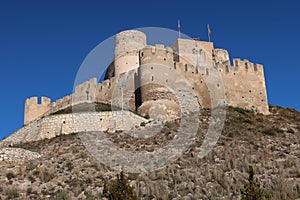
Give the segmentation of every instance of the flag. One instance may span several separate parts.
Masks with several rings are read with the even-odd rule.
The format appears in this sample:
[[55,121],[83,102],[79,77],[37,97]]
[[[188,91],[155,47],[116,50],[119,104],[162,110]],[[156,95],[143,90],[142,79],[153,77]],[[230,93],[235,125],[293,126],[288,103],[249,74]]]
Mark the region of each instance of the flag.
[[178,20],[178,31],[180,31],[180,20]]
[[212,33],[210,28],[209,24],[207,26],[208,34],[210,37]]

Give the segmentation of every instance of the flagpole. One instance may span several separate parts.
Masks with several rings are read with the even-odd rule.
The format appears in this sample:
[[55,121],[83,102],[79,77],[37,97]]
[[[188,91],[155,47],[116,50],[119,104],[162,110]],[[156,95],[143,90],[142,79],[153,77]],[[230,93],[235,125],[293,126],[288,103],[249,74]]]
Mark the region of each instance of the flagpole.
[[180,27],[180,20],[178,18],[178,36],[179,40],[181,36]]
[[211,32],[209,24],[207,24],[207,30],[209,42],[211,41],[210,35],[211,37]]

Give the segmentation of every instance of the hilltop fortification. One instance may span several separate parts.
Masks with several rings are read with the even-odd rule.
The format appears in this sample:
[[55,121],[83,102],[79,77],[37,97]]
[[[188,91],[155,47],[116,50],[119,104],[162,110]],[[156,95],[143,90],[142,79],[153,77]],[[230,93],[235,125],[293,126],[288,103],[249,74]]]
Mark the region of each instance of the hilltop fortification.
[[129,110],[138,112],[142,115],[154,118],[157,116],[155,106],[159,105],[159,110],[165,114],[165,116],[173,118],[180,115],[180,109],[178,105],[178,100],[174,94],[174,91],[180,91],[180,86],[177,85],[179,79],[183,79],[188,80],[190,87],[194,92],[197,97],[200,107],[205,108],[214,106],[213,99],[216,95],[216,91],[220,90],[224,91],[224,96],[221,100],[227,105],[254,110],[259,113],[268,114],[268,105],[263,66],[260,64],[256,64],[244,59],[234,58],[232,64],[227,50],[215,48],[212,42],[201,41],[196,39],[184,39],[178,38],[171,47],[165,47],[161,43],[154,46],[147,45],[147,38],[144,33],[136,30],[128,30],[117,34],[115,38],[115,59],[109,66],[104,81],[100,83],[94,78],[77,86],[74,93],[52,103],[48,97],[42,97],[40,105],[36,96],[26,100],[25,105],[24,120],[24,124],[26,124],[72,105],[87,102],[98,102],[108,104],[112,104],[117,103],[120,107],[120,102],[113,97],[120,93],[120,88],[117,83],[124,82],[123,88],[124,92],[123,107]]

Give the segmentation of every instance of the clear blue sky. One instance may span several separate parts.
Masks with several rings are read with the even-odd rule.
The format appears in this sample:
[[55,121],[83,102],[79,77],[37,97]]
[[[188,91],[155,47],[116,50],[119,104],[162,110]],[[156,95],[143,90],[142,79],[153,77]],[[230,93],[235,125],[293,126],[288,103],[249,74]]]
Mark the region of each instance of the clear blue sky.
[[0,108],[0,139],[10,134],[22,126],[24,102],[27,97],[45,95],[55,100],[71,93],[76,73],[87,54],[102,41],[122,30],[126,29],[144,27],[162,27],[177,30],[177,19],[181,19],[181,28],[182,32],[192,37],[199,37],[203,40],[207,40],[206,24],[210,24],[212,31],[212,39],[217,47],[228,49],[232,59],[234,57],[246,58],[253,62],[261,63],[265,66],[265,71],[269,103],[285,107],[291,107],[300,110],[299,93],[300,67],[298,62],[300,43],[300,1],[295,0],[275,1],[242,1],[234,0],[226,1],[222,0],[206,1],[156,1],[104,1],[28,0],[24,1],[2,0],[0,4],[0,85],[1,89]]

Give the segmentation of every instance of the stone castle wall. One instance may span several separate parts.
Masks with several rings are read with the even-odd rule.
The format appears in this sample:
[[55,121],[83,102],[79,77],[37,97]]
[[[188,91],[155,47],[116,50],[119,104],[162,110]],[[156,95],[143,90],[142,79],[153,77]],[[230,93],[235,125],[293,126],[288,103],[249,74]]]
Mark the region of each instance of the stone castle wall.
[[264,114],[268,114],[269,113],[267,96],[266,91],[266,86],[263,69],[262,65],[258,64],[253,64],[247,60],[233,59],[234,66],[222,65],[217,68],[222,76],[226,94],[228,104],[230,105],[247,109],[252,109]]
[[52,138],[64,134],[68,134],[81,132],[94,131],[110,131],[129,130],[135,128],[135,126],[139,126],[142,122],[148,121],[128,111],[114,111],[112,112],[95,112],[79,113],[65,114],[51,115],[34,121],[23,127],[15,132],[7,138],[0,142],[1,147],[7,147],[12,144],[16,144],[22,142],[36,141],[48,138]]

